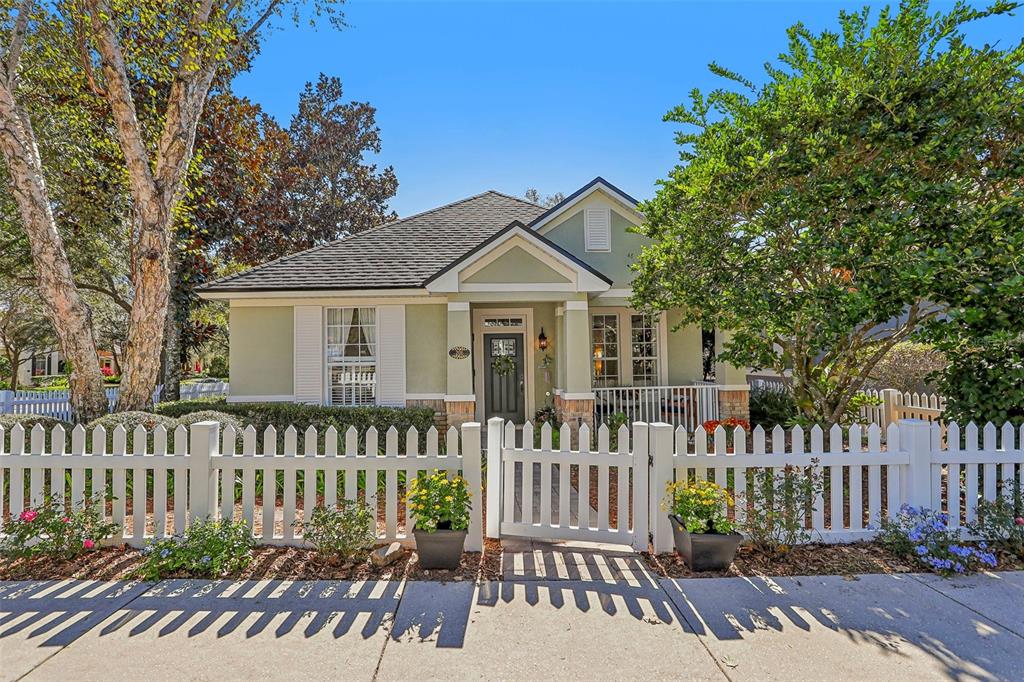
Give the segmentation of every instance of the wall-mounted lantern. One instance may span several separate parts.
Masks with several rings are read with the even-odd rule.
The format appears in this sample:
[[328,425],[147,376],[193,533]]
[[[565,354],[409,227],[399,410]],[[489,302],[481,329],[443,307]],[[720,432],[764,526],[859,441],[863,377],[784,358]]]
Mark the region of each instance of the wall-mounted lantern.
[[538,337],[538,345],[540,350],[546,350],[548,347],[548,339],[542,326],[542,328]]

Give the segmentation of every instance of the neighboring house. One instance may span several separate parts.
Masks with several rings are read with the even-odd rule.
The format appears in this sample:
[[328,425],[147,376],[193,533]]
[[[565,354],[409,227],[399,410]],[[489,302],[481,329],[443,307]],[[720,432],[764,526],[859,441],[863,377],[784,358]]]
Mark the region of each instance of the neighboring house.
[[[64,357],[60,350],[47,349],[36,351],[28,351],[22,354],[22,358],[19,365],[19,385],[26,387],[31,387],[33,380],[38,381],[66,374],[66,365]],[[109,351],[98,351],[98,357],[101,368],[113,371],[114,367],[114,357]]]
[[[643,221],[634,199],[599,177],[549,209],[493,190],[253,268],[200,287],[200,297],[230,301],[230,401],[282,401],[339,405],[428,405],[453,424],[499,416],[521,423],[549,404],[568,423],[590,422],[632,386],[688,386],[703,380],[701,328],[693,325],[671,332],[681,316],[674,312],[656,317],[630,308],[632,273],[629,266],[646,240],[629,230]],[[716,368],[718,384],[744,384],[745,371],[721,364]]]

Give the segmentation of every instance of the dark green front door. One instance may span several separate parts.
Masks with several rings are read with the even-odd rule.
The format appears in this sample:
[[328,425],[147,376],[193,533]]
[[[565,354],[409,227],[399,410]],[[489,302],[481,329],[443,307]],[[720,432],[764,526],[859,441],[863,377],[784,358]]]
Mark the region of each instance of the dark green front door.
[[484,368],[485,416],[488,418],[496,416],[520,424],[525,421],[524,386],[523,336],[520,332],[510,334],[484,334]]

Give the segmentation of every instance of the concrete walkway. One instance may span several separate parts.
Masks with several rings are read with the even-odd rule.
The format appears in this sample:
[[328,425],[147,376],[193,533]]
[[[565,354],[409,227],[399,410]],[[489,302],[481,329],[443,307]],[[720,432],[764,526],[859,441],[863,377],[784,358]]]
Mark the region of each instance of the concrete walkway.
[[0,583],[0,677],[4,680],[342,679],[347,680],[472,679],[948,679],[1021,680],[1024,671],[1024,573],[1000,573],[947,582],[927,575],[753,579],[656,580],[635,555],[605,548],[526,544],[506,547],[503,581],[480,584],[413,582],[166,581],[154,585],[81,581]]

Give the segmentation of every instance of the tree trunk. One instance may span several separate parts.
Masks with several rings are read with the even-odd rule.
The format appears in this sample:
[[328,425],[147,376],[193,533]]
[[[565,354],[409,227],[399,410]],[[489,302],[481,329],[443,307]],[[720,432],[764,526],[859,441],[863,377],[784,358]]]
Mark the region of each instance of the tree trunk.
[[161,397],[161,401],[176,401],[180,399],[181,363],[181,305],[179,291],[179,255],[177,249],[172,247],[169,256],[169,264],[170,274],[169,278],[170,298],[166,317],[163,368],[163,389]]
[[11,179],[10,183],[29,239],[38,292],[59,339],[62,352],[73,363],[69,381],[71,409],[80,421],[89,421],[107,413],[107,404],[91,321],[91,311],[76,287],[61,237],[56,226],[42,170],[42,165],[33,131],[27,114],[18,108],[9,90],[0,87],[0,145]]
[[18,380],[20,365],[19,360],[22,352],[20,348],[16,348],[6,347],[6,356],[11,367],[11,372],[9,384],[9,389],[15,392],[18,388],[19,378]]

